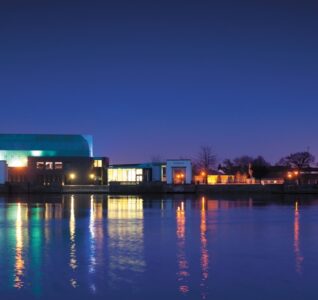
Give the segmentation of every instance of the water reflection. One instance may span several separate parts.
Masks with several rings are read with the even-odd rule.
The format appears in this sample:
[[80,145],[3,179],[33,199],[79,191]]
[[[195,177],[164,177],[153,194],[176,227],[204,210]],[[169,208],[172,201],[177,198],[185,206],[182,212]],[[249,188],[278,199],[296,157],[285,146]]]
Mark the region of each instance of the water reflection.
[[23,206],[23,208],[21,203],[17,204],[16,226],[16,243],[15,266],[14,287],[19,289],[23,287],[24,283],[23,278],[25,270],[25,262],[23,253],[24,249],[23,227],[23,209],[25,214],[27,217],[28,211],[28,210],[27,206]]
[[304,258],[301,253],[300,246],[300,223],[299,206],[297,201],[295,202],[294,215],[294,249],[296,265],[296,272],[301,275],[302,273],[302,265]]
[[208,277],[209,261],[209,257],[207,241],[207,235],[206,214],[206,202],[205,197],[202,197],[201,202],[201,215],[200,230],[201,252],[201,295],[202,299],[206,299],[207,298],[207,294],[206,290]]
[[94,294],[97,290],[96,284],[93,277],[96,272],[97,265],[102,266],[103,262],[103,239],[104,235],[103,228],[103,201],[99,202],[99,201],[95,199],[94,195],[91,195],[90,200],[90,207],[89,230],[89,257],[88,272],[90,276],[90,289]]
[[179,283],[179,291],[183,294],[185,294],[189,292],[189,287],[187,283],[188,282],[189,272],[189,268],[185,253],[185,226],[186,222],[185,213],[184,203],[182,200],[181,205],[177,207],[176,217],[177,225],[177,229],[176,233],[177,237],[177,258],[178,266],[177,279]]
[[107,212],[108,222],[109,250],[109,268],[110,284],[115,285],[121,281],[130,282],[133,280],[133,276],[123,276],[123,271],[128,271],[136,273],[144,272],[146,266],[144,258],[144,240],[143,207],[143,200],[139,197],[130,196],[126,197],[113,197],[109,196],[108,201],[108,208]]
[[75,288],[78,286],[77,280],[75,278],[75,271],[78,266],[76,252],[76,228],[75,209],[75,205],[74,201],[75,201],[73,194],[71,197],[70,210],[70,219],[69,223],[70,239],[70,258],[69,265],[72,271],[72,273],[70,281],[71,286]]
[[[186,198],[182,195],[159,198],[124,197],[75,195],[61,197],[54,203],[46,198],[41,202],[26,202],[16,199],[20,203],[6,202],[0,203],[0,292],[3,299],[17,299],[16,295],[22,292],[26,299],[41,299],[48,294],[57,299],[57,286],[71,299],[79,295],[86,299],[92,298],[93,293],[95,298],[128,299],[132,294],[135,299],[145,299],[158,290],[157,298],[177,299],[185,296],[190,299],[206,299],[211,297],[212,292],[216,299],[224,298],[229,299],[235,298],[235,293],[227,289],[229,282],[233,282],[231,289],[242,293],[239,298],[252,299],[246,290],[243,282],[257,282],[257,287],[272,299],[271,290],[286,289],[287,281],[291,290],[294,286],[309,287],[312,292],[316,290],[314,283],[317,262],[314,249],[318,243],[313,233],[316,227],[318,202],[307,202],[301,199],[295,203],[294,199],[280,203],[258,202],[248,197],[233,201],[210,199],[202,197],[196,199]],[[269,275],[273,289],[268,289]],[[284,275],[287,279],[283,285],[280,280]],[[308,263],[304,266],[304,252]],[[278,267],[281,272],[271,272]],[[161,265],[162,258],[166,259]]]

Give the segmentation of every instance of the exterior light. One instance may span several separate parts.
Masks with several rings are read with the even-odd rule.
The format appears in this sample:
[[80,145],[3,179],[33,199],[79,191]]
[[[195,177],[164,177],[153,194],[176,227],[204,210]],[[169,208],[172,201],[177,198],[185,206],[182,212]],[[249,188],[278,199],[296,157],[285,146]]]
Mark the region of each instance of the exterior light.
[[70,173],[70,175],[69,176],[71,180],[74,180],[76,178],[76,174],[74,173]]
[[89,175],[90,179],[93,179],[91,180],[95,179],[95,174],[91,174]]
[[297,177],[299,175],[299,171],[294,171],[294,173]]
[[203,170],[201,173],[201,176],[206,176],[206,174]]
[[292,175],[289,171],[288,176],[288,178],[292,178]]

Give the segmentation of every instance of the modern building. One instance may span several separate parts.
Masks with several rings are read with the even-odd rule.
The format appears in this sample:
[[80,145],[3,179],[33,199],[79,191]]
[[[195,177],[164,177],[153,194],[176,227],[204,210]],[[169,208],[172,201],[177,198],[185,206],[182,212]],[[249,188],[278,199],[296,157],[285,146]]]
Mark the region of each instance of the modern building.
[[8,165],[8,181],[14,183],[27,183],[46,186],[50,185],[79,184],[107,184],[107,176],[108,158],[104,157],[93,157],[93,147],[92,136],[88,135],[22,134],[0,134],[0,160],[6,161]]
[[9,167],[27,167],[27,157],[93,157],[93,143],[92,136],[88,135],[72,135],[50,134],[0,134],[0,160],[5,160]]
[[192,167],[191,160],[186,160],[180,159],[178,160],[167,160],[166,163],[153,163],[131,164],[124,164],[110,165],[108,171],[108,181],[111,185],[113,183],[128,184],[132,184],[150,182],[165,182],[168,184],[190,184],[192,181]]
[[179,159],[175,160],[169,159],[166,164],[166,180],[167,184],[191,184],[192,182],[192,165],[191,160],[187,159]]
[[111,183],[132,184],[146,182],[161,182],[165,181],[165,170],[166,166],[162,163],[143,163],[141,164],[122,164],[110,165],[108,169],[108,182]]

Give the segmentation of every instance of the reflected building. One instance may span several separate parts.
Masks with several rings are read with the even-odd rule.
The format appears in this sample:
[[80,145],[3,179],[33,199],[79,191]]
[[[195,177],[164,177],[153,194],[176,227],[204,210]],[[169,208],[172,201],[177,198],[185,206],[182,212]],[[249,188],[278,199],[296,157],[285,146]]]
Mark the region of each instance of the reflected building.
[[186,233],[185,228],[186,222],[184,202],[180,202],[182,203],[177,207],[176,218],[177,228],[176,232],[177,238],[177,261],[178,267],[177,278],[179,287],[179,291],[183,294],[189,293],[188,279],[189,275],[189,267],[185,252],[185,235]]
[[110,284],[115,285],[121,282],[128,282],[133,280],[133,276],[126,277],[124,272],[132,272],[139,273],[145,271],[144,248],[144,234],[143,211],[143,201],[141,198],[133,196],[123,197],[113,197],[109,196],[107,202],[108,206],[107,215],[108,224],[109,266]]

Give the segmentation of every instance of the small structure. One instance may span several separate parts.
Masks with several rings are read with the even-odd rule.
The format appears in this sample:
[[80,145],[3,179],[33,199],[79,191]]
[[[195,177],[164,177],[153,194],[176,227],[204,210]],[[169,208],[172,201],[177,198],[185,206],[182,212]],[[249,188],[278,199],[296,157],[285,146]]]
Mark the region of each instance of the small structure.
[[166,167],[166,178],[167,184],[191,184],[192,182],[192,165],[191,160],[187,159],[180,159],[176,160],[167,160]]

